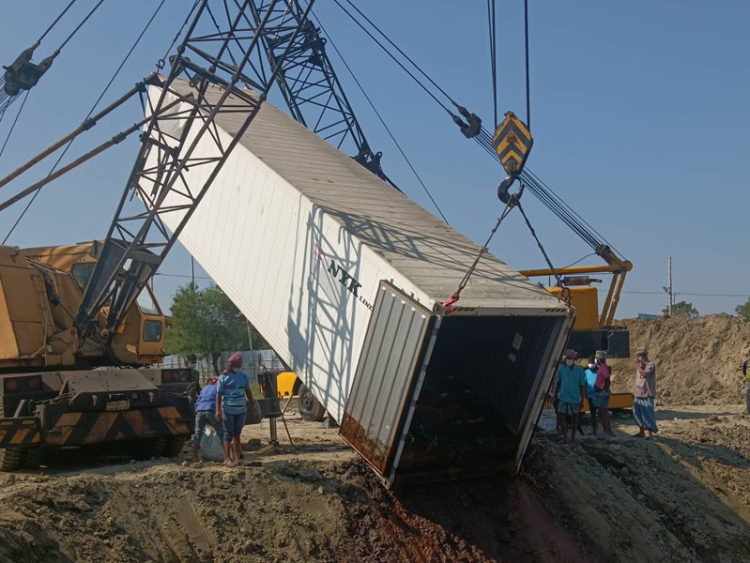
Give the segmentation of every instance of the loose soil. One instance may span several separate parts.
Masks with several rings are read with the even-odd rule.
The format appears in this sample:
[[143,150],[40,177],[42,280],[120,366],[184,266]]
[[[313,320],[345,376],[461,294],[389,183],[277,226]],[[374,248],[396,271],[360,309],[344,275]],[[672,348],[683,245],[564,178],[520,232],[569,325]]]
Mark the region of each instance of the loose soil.
[[[243,440],[247,445],[243,466],[229,469],[217,463],[191,464],[188,447],[177,460],[138,462],[70,457],[48,460],[41,470],[0,475],[0,561],[405,561],[749,561],[750,553],[750,418],[740,413],[737,366],[747,339],[738,332],[736,352],[718,345],[712,359],[722,359],[729,366],[717,390],[716,404],[678,404],[666,401],[683,395],[684,369],[671,366],[661,331],[648,328],[634,345],[650,345],[660,376],[659,432],[653,440],[635,439],[632,419],[616,419],[614,440],[591,435],[588,421],[581,422],[585,434],[566,444],[554,433],[539,432],[530,444],[521,474],[476,481],[404,486],[401,490],[386,490],[366,463],[342,442],[335,430],[302,420],[292,411],[286,418],[296,449],[292,451],[283,424],[278,424],[280,447],[268,447],[269,423],[244,428]],[[704,342],[693,333],[698,324],[673,345]]]

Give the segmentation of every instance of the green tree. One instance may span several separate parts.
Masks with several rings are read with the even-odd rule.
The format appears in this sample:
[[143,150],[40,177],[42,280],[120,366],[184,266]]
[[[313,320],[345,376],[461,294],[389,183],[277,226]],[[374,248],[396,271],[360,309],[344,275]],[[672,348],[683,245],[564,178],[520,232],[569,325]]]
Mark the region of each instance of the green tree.
[[737,315],[743,318],[750,323],[750,297],[748,300],[743,304],[735,307],[735,311]]
[[250,326],[242,314],[221,289],[216,286],[212,286],[200,291],[195,284],[190,283],[179,288],[174,296],[171,309],[170,324],[166,333],[166,348],[170,354],[181,354],[194,353],[211,361],[215,373],[219,373],[218,359],[223,351],[244,350],[249,349],[249,330],[252,335],[254,348],[268,348],[268,345],[256,330]]
[[[694,307],[692,303],[684,301],[680,301],[672,306],[672,317],[685,317],[689,319],[693,319],[698,318],[699,314],[698,310]],[[669,314],[669,309],[665,308],[662,312],[665,316]]]

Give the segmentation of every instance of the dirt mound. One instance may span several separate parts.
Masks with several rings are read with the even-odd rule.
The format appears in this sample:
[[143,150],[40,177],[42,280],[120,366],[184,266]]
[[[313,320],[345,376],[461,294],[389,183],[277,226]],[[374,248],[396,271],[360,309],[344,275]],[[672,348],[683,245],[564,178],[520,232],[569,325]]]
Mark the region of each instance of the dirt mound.
[[[624,436],[634,428],[622,426],[616,441],[587,436],[567,445],[552,433],[533,439],[521,477],[499,477],[479,481],[411,485],[392,492],[385,489],[365,462],[344,446],[335,429],[323,430],[319,424],[289,419],[290,432],[298,446],[296,455],[289,448],[245,452],[246,462],[262,462],[261,466],[224,467],[217,463],[189,464],[187,449],[179,461],[162,460],[71,469],[63,466],[16,474],[0,474],[0,561],[214,561],[218,562],[387,561],[477,561],[748,561],[750,550],[750,418],[732,414],[660,410],[659,441],[636,440]],[[242,438],[252,444],[267,434],[266,428],[246,427]]]
[[[691,320],[685,318],[629,319],[617,322],[624,324],[630,330],[631,352],[641,346],[647,347],[651,358],[657,364],[657,402],[662,405],[737,404],[743,402],[744,391],[739,369],[750,347],[750,324],[740,318],[718,313]],[[616,391],[632,391],[635,374],[633,359],[611,359],[610,363],[613,369],[613,384]]]
[[[737,414],[715,416],[709,413],[661,411],[659,437],[651,441],[624,437],[611,441],[589,436],[568,445],[554,439],[536,441],[525,463],[524,473],[548,506],[557,507],[557,514],[588,545],[587,553],[592,561],[747,561],[750,556],[750,444],[747,438],[750,427],[750,419]],[[620,428],[625,433],[635,430],[634,426]]]

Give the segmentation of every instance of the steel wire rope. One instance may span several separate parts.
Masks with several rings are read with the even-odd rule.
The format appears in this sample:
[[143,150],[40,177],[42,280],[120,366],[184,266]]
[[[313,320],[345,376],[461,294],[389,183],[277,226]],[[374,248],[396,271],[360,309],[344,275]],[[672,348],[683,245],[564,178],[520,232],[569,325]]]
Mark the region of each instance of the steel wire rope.
[[20,116],[23,110],[29,95],[30,91],[27,90],[21,105],[18,111],[10,128],[0,151],[0,156],[1,158],[9,140],[12,134]]
[[81,28],[86,22],[96,11],[100,7],[104,0],[99,0],[97,3],[74,29],[57,49],[55,55],[59,53]]
[[[91,116],[102,99],[137,46],[166,1],[162,0],[159,4],[116,70],[89,111],[83,121],[85,121]],[[33,203],[37,197],[41,190],[37,190],[26,205],[12,226],[1,243],[4,245],[10,237]],[[75,139],[71,139],[64,148],[62,152],[51,168],[47,175],[48,177],[53,174],[59,164],[73,143]],[[100,0],[95,9],[104,1]]]
[[[613,250],[619,254],[618,250],[612,245],[595,229],[528,168],[521,173],[520,178],[538,199],[562,220],[588,244],[595,249],[603,244],[607,244]],[[479,135],[473,139],[494,158],[498,159],[488,131],[483,126]]]
[[530,114],[530,69],[529,42],[528,19],[528,0],[524,0],[524,11],[525,33],[525,60],[526,82],[526,99],[527,119],[526,124],[529,129],[531,129]]
[[491,74],[493,98],[494,126],[497,127],[498,123],[498,99],[497,76],[496,53],[496,5],[495,0],[487,0],[489,35]]
[[[620,253],[610,243],[576,212],[566,204],[547,186],[526,168],[521,175],[521,179],[540,201],[546,205],[590,246],[595,249],[605,243],[615,252]],[[334,0],[335,4],[359,27],[425,91],[444,109],[451,115],[452,113],[432,92],[368,30],[343,6],[339,0]],[[349,0],[343,0],[349,5],[428,80],[431,84],[455,105],[459,105],[430,77],[360,10]],[[524,0],[525,29],[527,125],[530,125],[530,78],[528,16],[528,0]],[[498,159],[491,136],[483,126],[479,135],[474,137],[475,141],[487,152],[496,159]]]
[[[369,18],[350,0],[344,0],[366,21],[391,45],[421,74],[440,92],[455,105],[459,106],[448,93],[442,88],[425,72],[416,63]],[[347,12],[347,14],[351,18],[361,27],[361,24]],[[334,0],[334,2],[346,11],[340,4],[338,0]]]
[[450,299],[441,305],[451,312],[450,306],[459,300],[460,294],[465,287],[476,268],[480,259],[488,250],[488,246],[500,226],[504,220],[509,214],[512,209],[518,202],[518,197],[511,197],[507,202],[502,212],[484,244],[479,250],[474,260],[459,283],[455,292],[451,294]]
[[161,70],[163,68],[166,59],[169,55],[169,53],[174,46],[177,41],[184,30],[185,26],[187,25],[190,20],[193,13],[201,0],[194,0],[193,6],[191,8],[182,24],[176,33],[170,44],[165,51],[164,55],[157,61],[157,70]]
[[558,286],[562,286],[560,276],[553,265],[546,251],[529,220],[525,212],[519,199],[517,206],[524,219],[524,220],[539,248],[549,268],[556,280]]
[[69,4],[62,11],[56,18],[48,27],[39,38],[36,42],[40,43],[59,21],[64,15],[72,6],[77,0],[71,0]]
[[595,253],[593,252],[587,254],[581,258],[565,266],[561,267],[561,269],[566,269],[574,266],[578,264],[584,260],[590,257],[595,255]]
[[[104,0],[99,0],[99,2],[69,35],[48,59],[52,60],[60,53],[62,49],[101,4]],[[2,88],[0,91],[0,120],[3,117],[8,106],[12,104],[18,96],[18,94],[10,95]],[[72,0],[68,5],[57,17],[47,29],[43,33],[31,49],[33,51],[41,42],[49,32],[58,22],[73,4],[77,0]],[[4,86],[5,82],[5,75],[0,80],[0,86]]]
[[330,35],[326,30],[318,18],[313,14],[316,22],[327,37],[332,46],[363,95],[383,126],[414,175],[446,224],[449,224],[449,222],[427,187],[407,156],[405,152],[384,120],[369,96],[352,70],[350,66],[337,47]]
[[[359,27],[403,70],[439,105],[450,114],[453,115],[450,109],[442,102],[438,99],[436,95],[432,92],[400,61],[367,29],[337,0],[333,2],[338,5],[351,20]],[[435,86],[447,97],[450,98],[439,86]],[[434,84],[434,83],[428,76],[428,80]],[[369,20],[362,14],[365,19],[369,22]],[[409,61],[409,58],[404,55]],[[455,104],[452,99],[451,102]]]

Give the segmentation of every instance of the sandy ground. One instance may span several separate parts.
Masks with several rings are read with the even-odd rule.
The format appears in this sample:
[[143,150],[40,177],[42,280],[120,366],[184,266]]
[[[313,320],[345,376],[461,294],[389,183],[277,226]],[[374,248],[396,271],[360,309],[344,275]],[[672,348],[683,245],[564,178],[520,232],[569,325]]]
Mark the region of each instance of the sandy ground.
[[553,433],[540,433],[531,443],[521,475],[468,482],[422,485],[395,492],[383,488],[372,470],[341,441],[336,430],[305,422],[292,412],[286,418],[297,452],[290,445],[282,424],[278,424],[280,447],[268,447],[269,423],[244,428],[243,439],[253,450],[246,450],[243,467],[227,468],[213,462],[193,465],[187,447],[179,459],[121,464],[112,459],[46,460],[47,466],[34,472],[0,475],[0,561],[593,561],[749,561],[750,552],[750,418],[739,415],[739,406],[690,407],[659,410],[660,432],[655,440],[632,439],[632,420],[618,420],[614,440],[585,435],[568,445]]
[[[395,491],[385,490],[370,467],[343,443],[336,430],[303,421],[291,410],[286,418],[295,448],[291,447],[283,425],[278,423],[279,447],[269,447],[269,423],[244,428],[243,437],[246,447],[244,465],[232,469],[215,462],[192,465],[188,446],[178,459],[129,463],[128,459],[56,455],[41,470],[0,475],[0,562],[128,561],[302,562],[306,561],[409,562],[455,561],[750,562],[750,416],[741,415],[742,388],[738,368],[750,342],[750,324],[728,315],[713,315],[690,321],[686,319],[627,320],[633,347],[648,346],[657,365],[657,413],[660,430],[653,440],[636,439],[632,418],[615,419],[615,438],[592,436],[587,421],[583,420],[584,435],[567,444],[554,432],[537,432],[529,447],[520,475],[465,482],[414,485]],[[612,361],[615,390],[630,391],[635,371],[631,358]]]

